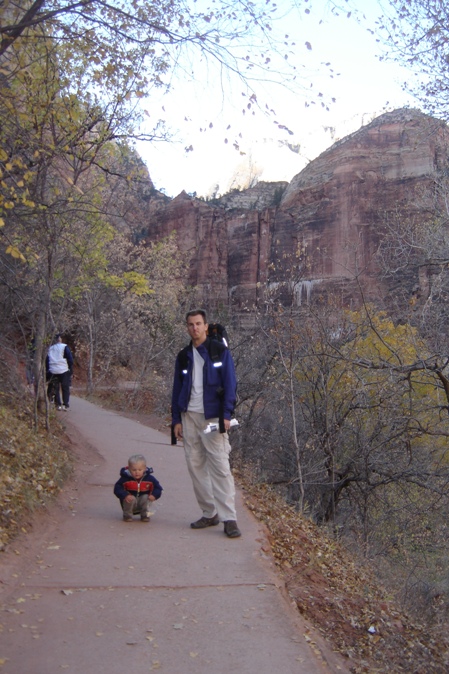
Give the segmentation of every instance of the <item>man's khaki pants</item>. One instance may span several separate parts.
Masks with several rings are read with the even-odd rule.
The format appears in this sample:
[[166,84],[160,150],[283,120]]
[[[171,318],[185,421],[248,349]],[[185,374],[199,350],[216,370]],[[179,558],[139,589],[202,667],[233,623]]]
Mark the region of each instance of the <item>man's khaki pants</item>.
[[231,449],[227,433],[222,434],[217,431],[207,434],[203,432],[208,423],[218,423],[218,419],[211,419],[205,420],[204,414],[193,412],[182,413],[183,440],[187,465],[193,484],[194,492],[204,517],[211,518],[218,514],[220,521],[236,520],[234,479],[230,469],[229,456]]

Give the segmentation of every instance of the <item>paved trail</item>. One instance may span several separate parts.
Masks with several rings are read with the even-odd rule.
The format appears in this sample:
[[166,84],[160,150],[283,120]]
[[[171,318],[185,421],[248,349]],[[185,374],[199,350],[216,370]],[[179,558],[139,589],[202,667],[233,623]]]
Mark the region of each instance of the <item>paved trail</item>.
[[[146,674],[157,670],[169,674],[318,674],[347,671],[335,655],[325,647],[290,606],[268,553],[263,530],[238,497],[238,521],[244,535],[239,539],[227,539],[221,525],[201,531],[190,530],[189,523],[199,516],[181,446],[171,447],[167,435],[72,396],[71,409],[63,418],[79,458],[75,475],[48,514],[33,526],[33,532],[21,537],[1,559],[2,597],[0,645],[0,674],[56,674],[63,673]],[[111,491],[120,469],[132,453],[144,453],[165,490],[149,523],[123,523],[119,503]]]

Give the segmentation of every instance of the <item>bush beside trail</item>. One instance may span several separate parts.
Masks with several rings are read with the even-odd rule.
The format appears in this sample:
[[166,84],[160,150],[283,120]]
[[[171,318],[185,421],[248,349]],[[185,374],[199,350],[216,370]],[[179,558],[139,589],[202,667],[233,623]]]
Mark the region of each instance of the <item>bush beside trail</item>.
[[12,398],[3,393],[0,397],[0,458],[1,462],[0,483],[0,550],[4,550],[20,531],[26,531],[30,518],[38,509],[46,507],[59,492],[64,482],[72,471],[73,463],[68,447],[68,442],[60,425],[56,419],[52,427],[52,432],[43,429],[33,430],[31,405]]

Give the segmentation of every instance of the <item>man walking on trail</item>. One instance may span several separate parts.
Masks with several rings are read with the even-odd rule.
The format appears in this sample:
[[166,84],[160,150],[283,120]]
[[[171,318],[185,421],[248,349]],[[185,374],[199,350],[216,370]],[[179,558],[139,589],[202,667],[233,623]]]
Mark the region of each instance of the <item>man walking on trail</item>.
[[[66,411],[69,409],[70,389],[71,380],[73,369],[73,357],[69,347],[63,342],[61,334],[56,334],[53,343],[50,347],[46,359],[46,368],[48,385],[47,394],[51,402],[54,395],[54,401],[57,409]],[[61,400],[60,389],[62,389],[62,403]]]
[[[234,363],[229,350],[223,346],[219,360],[212,360],[210,353],[210,339],[207,334],[208,327],[205,311],[193,310],[186,315],[187,330],[191,339],[189,346],[182,350],[176,358],[172,398],[172,421],[174,438],[183,439],[187,465],[197,501],[202,511],[202,518],[190,524],[193,529],[203,529],[224,522],[224,533],[231,538],[242,536],[236,522],[235,487],[229,461],[230,446],[228,432],[236,400],[236,380]],[[219,416],[223,418],[225,432],[203,433],[208,423],[219,423]]]

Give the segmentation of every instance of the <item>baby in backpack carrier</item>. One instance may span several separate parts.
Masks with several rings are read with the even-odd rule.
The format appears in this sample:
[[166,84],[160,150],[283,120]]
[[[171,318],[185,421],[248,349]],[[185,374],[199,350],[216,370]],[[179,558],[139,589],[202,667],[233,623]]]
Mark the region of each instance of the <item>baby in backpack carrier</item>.
[[162,487],[157,479],[152,474],[154,469],[147,467],[145,456],[137,454],[130,457],[128,461],[128,465],[120,470],[120,479],[115,483],[114,490],[114,494],[120,501],[123,513],[123,521],[128,522],[133,521],[133,515],[140,514],[141,521],[146,522],[150,522],[150,503],[160,498],[162,491]]

